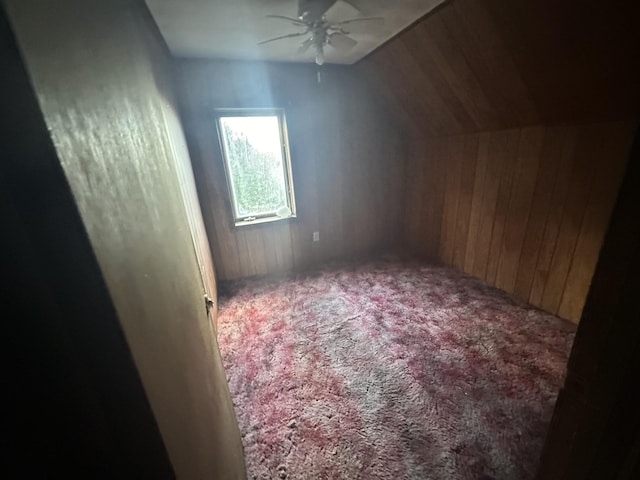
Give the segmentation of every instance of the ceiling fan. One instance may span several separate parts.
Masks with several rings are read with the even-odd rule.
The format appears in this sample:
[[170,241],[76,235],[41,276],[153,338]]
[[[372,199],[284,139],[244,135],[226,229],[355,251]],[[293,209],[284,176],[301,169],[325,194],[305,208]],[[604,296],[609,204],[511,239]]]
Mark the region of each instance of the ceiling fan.
[[356,18],[335,22],[329,21],[326,16],[327,9],[336,2],[323,0],[307,1],[300,0],[297,18],[278,15],[267,15],[267,17],[287,21],[296,27],[305,29],[301,31],[283,35],[257,43],[261,45],[286,38],[307,37],[299,46],[297,53],[303,56],[312,46],[315,51],[315,63],[323,66],[325,59],[325,47],[330,46],[340,51],[348,51],[359,43],[348,35],[352,34],[373,33],[383,25],[385,20],[381,17]]

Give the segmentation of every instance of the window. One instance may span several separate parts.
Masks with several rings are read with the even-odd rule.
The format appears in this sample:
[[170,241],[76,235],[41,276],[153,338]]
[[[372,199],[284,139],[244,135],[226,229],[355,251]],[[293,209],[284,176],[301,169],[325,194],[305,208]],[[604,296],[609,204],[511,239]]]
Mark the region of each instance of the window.
[[255,224],[295,217],[295,204],[284,111],[281,109],[217,110],[216,118],[234,219],[236,226]]

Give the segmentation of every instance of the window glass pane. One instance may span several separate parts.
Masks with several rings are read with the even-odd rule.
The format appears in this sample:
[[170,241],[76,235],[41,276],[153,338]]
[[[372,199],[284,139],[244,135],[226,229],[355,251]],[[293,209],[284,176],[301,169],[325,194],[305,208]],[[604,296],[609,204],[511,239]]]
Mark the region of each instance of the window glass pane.
[[282,207],[289,207],[286,190],[285,171],[278,115],[270,116],[247,116],[235,117],[229,116],[221,117],[220,121],[230,179],[238,218],[274,214]]

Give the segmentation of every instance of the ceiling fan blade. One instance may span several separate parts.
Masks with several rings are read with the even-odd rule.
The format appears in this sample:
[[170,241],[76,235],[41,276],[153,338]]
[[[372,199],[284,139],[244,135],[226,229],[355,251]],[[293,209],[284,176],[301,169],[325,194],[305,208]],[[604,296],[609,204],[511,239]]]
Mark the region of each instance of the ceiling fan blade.
[[300,44],[300,45],[297,52],[298,55],[302,55],[306,53],[313,43],[313,39],[309,38],[305,40]]
[[328,40],[328,44],[337,49],[338,50],[345,51],[349,50],[355,46],[359,42],[341,33],[334,33],[329,36]]
[[298,33],[294,33],[280,36],[263,41],[260,42],[256,45],[261,45],[275,41],[282,39],[296,37],[307,35],[308,32],[302,32]]
[[266,18],[273,18],[285,20],[289,21],[297,25],[303,26],[307,26],[307,23],[299,19],[285,16],[277,15],[266,15]]
[[384,18],[380,17],[371,17],[369,18],[361,18],[339,22],[333,25],[332,26],[342,29],[348,33],[362,34],[375,33],[381,29],[384,25]]

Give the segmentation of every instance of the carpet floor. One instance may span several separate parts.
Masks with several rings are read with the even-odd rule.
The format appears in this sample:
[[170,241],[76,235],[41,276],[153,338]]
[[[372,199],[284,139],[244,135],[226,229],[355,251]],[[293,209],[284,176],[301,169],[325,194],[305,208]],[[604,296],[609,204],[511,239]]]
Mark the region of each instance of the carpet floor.
[[219,342],[244,444],[249,479],[484,479],[533,479],[558,391],[562,384],[575,326],[520,302],[455,270],[390,259],[365,263],[335,265],[285,278],[250,279],[225,285],[220,297],[218,324]]

